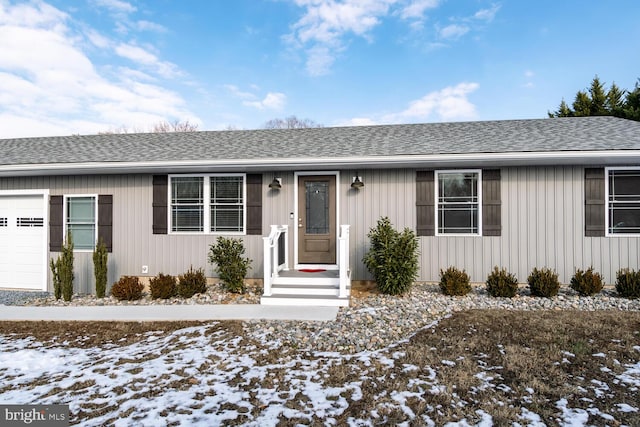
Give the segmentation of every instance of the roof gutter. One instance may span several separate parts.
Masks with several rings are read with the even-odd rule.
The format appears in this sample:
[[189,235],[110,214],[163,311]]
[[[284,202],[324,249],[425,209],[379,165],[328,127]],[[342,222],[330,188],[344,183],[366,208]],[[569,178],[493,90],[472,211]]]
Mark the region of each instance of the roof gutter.
[[432,168],[531,166],[576,165],[636,165],[640,163],[640,150],[615,150],[610,151],[577,151],[451,154],[413,155],[353,157],[331,157],[271,159],[250,159],[163,161],[55,163],[7,165],[0,165],[0,176],[81,175],[136,173],[169,173],[251,171],[318,170],[355,168],[361,169],[374,168]]

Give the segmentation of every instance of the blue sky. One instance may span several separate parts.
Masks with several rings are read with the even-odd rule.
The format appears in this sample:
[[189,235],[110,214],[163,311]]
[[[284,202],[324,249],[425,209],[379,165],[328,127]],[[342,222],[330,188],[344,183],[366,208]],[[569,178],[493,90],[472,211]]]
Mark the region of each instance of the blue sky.
[[189,120],[203,130],[260,128],[270,119],[292,115],[313,120],[326,126],[531,118],[544,118],[548,110],[555,110],[563,97],[571,102],[576,91],[586,88],[596,73],[607,86],[613,81],[622,88],[632,89],[640,74],[640,3],[636,0],[603,1],[441,0],[189,0],[70,0],[22,1],[0,0],[0,138],[31,136],[89,134],[125,127],[131,130],[146,130],[159,121]]

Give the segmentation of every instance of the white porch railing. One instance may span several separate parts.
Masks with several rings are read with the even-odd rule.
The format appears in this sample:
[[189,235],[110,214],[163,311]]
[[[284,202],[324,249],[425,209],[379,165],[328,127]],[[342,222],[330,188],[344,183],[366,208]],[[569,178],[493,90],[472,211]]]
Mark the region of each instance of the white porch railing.
[[288,270],[288,225],[271,225],[271,230],[268,237],[263,237],[263,243],[264,247],[263,254],[264,258],[263,262],[264,278],[264,296],[271,296],[272,292],[271,287],[274,279],[278,277],[278,273],[282,270]]
[[349,271],[350,267],[349,260],[349,231],[350,225],[341,225],[340,228],[338,260],[339,274],[339,298],[345,298],[349,295],[347,290],[350,280],[350,276]]

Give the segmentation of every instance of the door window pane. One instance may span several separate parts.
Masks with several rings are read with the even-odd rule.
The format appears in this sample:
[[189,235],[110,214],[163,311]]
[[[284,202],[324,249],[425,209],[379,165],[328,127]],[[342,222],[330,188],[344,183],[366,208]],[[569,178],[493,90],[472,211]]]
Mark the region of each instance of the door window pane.
[[306,234],[329,234],[329,182],[324,182],[306,182]]

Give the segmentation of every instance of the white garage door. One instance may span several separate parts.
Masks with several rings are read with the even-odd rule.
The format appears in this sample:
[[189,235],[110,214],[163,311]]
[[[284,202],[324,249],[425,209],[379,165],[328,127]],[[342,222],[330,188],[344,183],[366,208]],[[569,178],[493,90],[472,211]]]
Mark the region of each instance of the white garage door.
[[3,195],[0,191],[0,289],[12,288],[23,289],[46,290],[46,244],[45,199],[43,194]]

